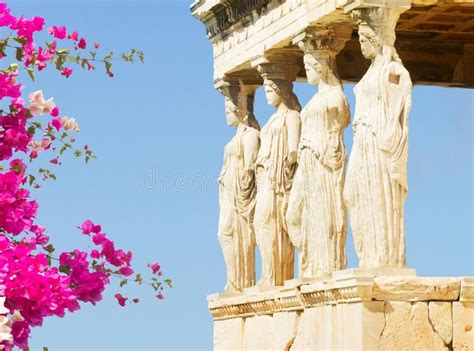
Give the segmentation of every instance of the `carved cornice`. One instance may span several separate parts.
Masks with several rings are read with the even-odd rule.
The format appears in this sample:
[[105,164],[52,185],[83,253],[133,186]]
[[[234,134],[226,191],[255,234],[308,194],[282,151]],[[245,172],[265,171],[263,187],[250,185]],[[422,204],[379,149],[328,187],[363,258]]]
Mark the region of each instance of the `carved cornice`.
[[[205,14],[201,14],[198,16],[204,23],[206,27],[208,37],[212,38],[217,35],[221,34],[233,25],[246,18],[252,15],[253,11],[256,11],[258,15],[261,9],[269,4],[272,0],[221,0],[220,2],[211,8]],[[200,4],[196,4],[195,7]]]
[[208,296],[208,307],[214,320],[221,320],[233,318],[272,314],[287,311],[300,311],[307,308],[344,303],[353,303],[371,301],[472,301],[474,277],[452,278],[418,278],[414,276],[387,276],[359,275],[357,273],[353,275],[345,274],[311,283],[298,283],[268,291],[259,291],[257,287],[248,289],[242,294],[229,295],[225,294],[216,294]]

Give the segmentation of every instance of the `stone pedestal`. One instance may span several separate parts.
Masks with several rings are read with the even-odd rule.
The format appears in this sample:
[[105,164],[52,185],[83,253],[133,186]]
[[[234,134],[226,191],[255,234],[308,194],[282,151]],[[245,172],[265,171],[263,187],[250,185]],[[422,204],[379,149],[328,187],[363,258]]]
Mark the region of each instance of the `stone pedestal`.
[[288,281],[286,286],[260,292],[258,288],[247,289],[243,294],[235,295],[215,294],[208,297],[209,308],[214,320],[214,350],[221,350],[453,350],[474,350],[474,311],[473,278],[424,278],[416,277],[414,270],[383,271],[381,276],[367,270],[353,269],[333,273],[332,277],[309,282]]

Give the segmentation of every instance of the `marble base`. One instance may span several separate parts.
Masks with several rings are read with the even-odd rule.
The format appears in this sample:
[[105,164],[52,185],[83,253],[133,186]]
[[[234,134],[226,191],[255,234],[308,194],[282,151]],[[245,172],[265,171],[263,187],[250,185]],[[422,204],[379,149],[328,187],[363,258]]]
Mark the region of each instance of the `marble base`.
[[221,350],[453,350],[474,350],[474,313],[473,278],[426,278],[416,277],[413,271],[406,271],[404,275],[379,275],[360,270],[346,270],[335,273],[332,277],[306,282],[294,280],[286,282],[285,286],[271,290],[247,289],[243,294],[228,296],[216,294],[208,296],[209,309],[214,320],[214,350]]

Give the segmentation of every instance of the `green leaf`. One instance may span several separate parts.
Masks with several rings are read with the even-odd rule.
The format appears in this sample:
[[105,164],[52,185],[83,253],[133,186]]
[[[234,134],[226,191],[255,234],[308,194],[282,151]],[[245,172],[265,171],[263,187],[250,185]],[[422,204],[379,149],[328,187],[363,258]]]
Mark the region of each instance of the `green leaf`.
[[69,275],[71,271],[71,267],[68,265],[60,265],[59,267],[59,271],[66,274],[67,275]]
[[120,287],[126,286],[125,285],[129,282],[127,280],[122,280],[120,283]]
[[49,173],[49,178],[54,179],[52,180],[57,180],[56,175],[52,173]]
[[109,72],[112,66],[112,63],[108,61],[105,61],[105,67],[107,72]]
[[17,71],[19,67],[20,66],[16,63],[12,63],[14,64],[10,64],[8,68],[9,70],[13,71]]
[[32,185],[35,181],[36,179],[36,177],[32,175],[29,175],[29,185],[32,186]]
[[49,351],[48,347],[43,347],[43,351]]
[[164,279],[164,281],[168,286],[169,288],[173,288],[173,284],[171,280],[169,279]]
[[80,150],[76,150],[74,153],[76,157],[81,157],[82,156],[82,152]]
[[18,37],[14,37],[13,40],[21,44],[26,44],[28,42],[26,38],[20,37],[16,36]]
[[143,280],[142,276],[140,275],[142,274],[136,274],[135,279],[134,281],[138,283],[138,284],[142,284]]
[[35,81],[35,74],[32,68],[28,68],[27,71],[28,74],[32,81]]
[[139,60],[142,62],[140,63],[144,63],[144,55],[143,51],[139,51],[138,54]]
[[54,246],[51,244],[48,245],[44,247],[45,251],[49,253],[50,254],[52,254],[55,250]]
[[69,54],[69,50],[65,48],[61,49],[60,49],[55,52],[59,55],[65,55]]
[[23,55],[24,57],[24,52],[22,48],[16,48],[16,58],[18,61],[22,61]]
[[33,126],[29,126],[27,130],[27,134],[30,136],[35,134],[36,128]]

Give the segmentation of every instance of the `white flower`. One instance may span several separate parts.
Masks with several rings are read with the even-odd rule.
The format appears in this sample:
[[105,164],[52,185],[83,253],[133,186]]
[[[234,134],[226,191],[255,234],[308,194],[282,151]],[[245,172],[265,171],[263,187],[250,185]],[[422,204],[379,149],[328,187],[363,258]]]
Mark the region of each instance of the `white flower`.
[[61,118],[61,124],[65,130],[72,130],[76,132],[79,132],[80,130],[79,126],[76,120],[75,119],[70,117],[65,116]]
[[[11,323],[10,319],[5,316],[0,316],[0,342],[5,342],[3,341],[12,342],[13,338],[11,334]],[[9,310],[4,306],[5,298],[6,297],[0,297],[0,314],[5,314],[9,313]]]
[[38,90],[30,94],[29,97],[30,104],[28,108],[33,116],[38,116],[51,113],[56,106],[52,98],[45,100],[42,91]]

